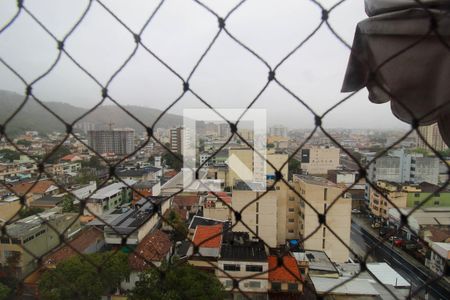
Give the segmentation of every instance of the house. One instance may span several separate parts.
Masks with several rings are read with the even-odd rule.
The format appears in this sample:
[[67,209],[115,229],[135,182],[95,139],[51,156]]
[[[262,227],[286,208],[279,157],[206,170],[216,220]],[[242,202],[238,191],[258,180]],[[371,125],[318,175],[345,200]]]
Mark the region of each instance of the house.
[[169,236],[165,233],[158,229],[155,229],[144,237],[144,238],[130,255],[128,260],[131,271],[130,277],[121,284],[122,288],[126,290],[130,290],[134,288],[136,283],[139,279],[140,274],[147,269],[154,267],[159,267],[163,261],[169,258],[172,247],[172,243]]
[[103,214],[113,210],[122,204],[127,203],[131,201],[132,193],[131,189],[129,187],[137,182],[133,180],[124,180],[125,183],[121,182],[113,183],[98,190],[86,200],[86,208],[84,212],[85,215],[94,215],[99,216]]
[[75,154],[69,154],[65,156],[60,159],[60,162],[79,162],[83,160],[81,157]]
[[136,168],[130,169],[126,168],[122,169],[118,169],[115,171],[115,175],[120,178],[123,179],[127,179],[139,181],[151,181],[158,180],[162,177],[162,173],[161,168],[157,168],[152,166],[145,166],[147,167],[140,168]]
[[159,179],[154,181],[141,181],[136,183],[132,186],[133,190],[133,197],[132,202],[133,204],[140,200],[142,197],[153,196],[159,196],[161,187]]
[[188,212],[195,213],[198,211],[199,205],[199,195],[197,194],[186,193],[182,194],[179,194],[173,197],[173,206],[175,206],[179,208],[187,210]]
[[164,197],[150,197],[147,199],[142,199],[132,207],[125,207],[116,209],[109,213],[102,216],[101,219],[96,219],[88,223],[89,226],[93,226],[102,227],[105,235],[105,242],[109,245],[120,245],[124,244],[131,245],[137,245],[143,240],[146,235],[159,225],[161,220],[160,215],[169,209],[169,203]]
[[14,193],[19,196],[25,196],[27,205],[28,205],[33,201],[46,195],[54,195],[59,193],[59,187],[51,180],[40,180],[38,181],[30,181],[14,184],[11,188]]
[[0,240],[0,263],[4,266],[10,257],[16,257],[19,261],[14,271],[17,278],[23,278],[37,268],[38,262],[34,257],[39,257],[49,252],[60,245],[60,233],[63,233],[66,239],[72,238],[80,229],[80,225],[78,221],[78,214],[74,213],[62,213],[60,208],[55,208],[41,213],[24,218],[6,226],[6,231],[9,236],[3,236]]
[[435,273],[440,276],[449,276],[450,260],[450,243],[432,243],[431,246],[432,251],[430,251],[429,256],[426,260],[425,265],[429,268]]
[[293,295],[293,296],[301,294],[303,291],[303,284],[304,280],[300,273],[296,259],[292,256],[288,254],[283,255],[280,261],[282,264],[280,265],[278,264],[279,260],[278,256],[274,255],[270,255],[268,258],[269,274],[268,274],[270,287],[269,288],[269,296],[273,295],[276,296],[284,295],[281,297],[287,298]]
[[[220,255],[218,262],[218,269],[216,269],[215,275],[223,285],[226,291],[231,292],[232,299],[240,299],[241,291],[245,292],[250,298],[254,297],[258,299],[267,299],[267,292],[269,287],[268,276],[268,272],[269,268],[264,243],[258,239],[258,241],[250,240],[247,232],[230,232],[224,232]],[[233,281],[229,276],[239,281],[236,287],[233,285]]]
[[222,224],[224,228],[224,231],[228,231],[229,226],[230,226],[229,222],[227,222],[219,220],[207,218],[201,216],[195,215],[190,222],[188,227],[190,235],[191,236],[193,236],[196,229],[198,225],[206,226],[210,226],[220,224]]
[[230,221],[232,218],[231,211],[232,200],[231,196],[224,192],[217,192],[214,194],[210,192],[205,198],[203,202],[203,216],[207,218],[216,219],[223,221]]
[[220,254],[221,247],[222,243],[223,224],[218,224],[209,226],[199,225],[196,227],[192,241],[193,245],[191,244],[188,251],[187,255],[189,258],[189,263],[195,267],[209,272],[214,273],[217,268],[217,260]]

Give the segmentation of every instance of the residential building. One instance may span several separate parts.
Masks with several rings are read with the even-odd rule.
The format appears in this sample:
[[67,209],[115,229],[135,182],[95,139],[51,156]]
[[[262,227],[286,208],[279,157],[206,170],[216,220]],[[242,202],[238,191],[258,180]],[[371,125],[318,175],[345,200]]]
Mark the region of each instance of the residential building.
[[214,273],[218,267],[217,261],[219,257],[222,244],[223,232],[224,227],[222,223],[215,225],[197,225],[192,239],[192,243],[189,247],[187,255],[189,258],[189,264],[190,264],[197,268],[214,274]]
[[217,126],[217,134],[219,138],[227,138],[231,136],[231,132],[230,125],[227,123],[219,123]]
[[438,275],[443,276],[448,275],[447,271],[450,266],[450,243],[432,243],[431,248],[433,250],[429,252],[429,256],[426,260],[425,265]]
[[425,157],[420,153],[406,153],[404,149],[400,149],[392,152],[389,155],[378,158],[368,166],[368,179],[372,182],[379,180],[383,180],[400,183],[410,182],[411,183],[417,183],[426,182],[434,184],[438,184],[439,170],[439,159],[436,157]]
[[91,215],[100,216],[116,208],[122,204],[130,202],[132,198],[132,192],[129,187],[137,182],[133,180],[124,180],[125,183],[121,182],[113,183],[109,185],[99,189],[92,195],[86,200],[86,208],[84,212],[85,215]]
[[74,213],[61,213],[61,208],[56,208],[17,221],[11,224],[6,226],[7,236],[2,236],[0,240],[0,261],[1,265],[7,265],[14,261],[14,276],[18,278],[22,278],[29,274],[38,267],[38,263],[34,257],[40,257],[60,245],[60,234],[63,233],[65,238],[69,239],[77,233],[80,229],[80,225],[78,221],[78,214]]
[[287,298],[290,296],[297,294],[297,295],[303,292],[303,283],[304,279],[301,275],[295,258],[289,254],[282,255],[282,263],[281,267],[278,263],[279,260],[277,255],[271,255],[268,257],[269,279],[269,294],[271,298],[275,296]]
[[269,127],[269,134],[270,136],[274,136],[287,137],[288,136],[288,132],[287,127],[280,125],[276,125]]
[[[390,208],[397,207],[406,207],[407,203],[408,189],[400,184],[393,182],[380,180],[376,182],[378,190],[370,189],[369,209],[373,215],[382,219],[387,220],[389,216],[388,212]],[[414,192],[416,191],[414,187],[410,187],[409,190]]]
[[0,224],[3,224],[8,221],[15,217],[17,213],[21,208],[22,206],[20,202],[20,198],[14,195],[10,195],[5,197],[0,200]]
[[407,207],[414,207],[420,204],[422,208],[423,207],[450,207],[450,190],[447,188],[440,190],[441,187],[427,182],[423,182],[415,186],[417,190],[408,192],[407,199]]
[[[443,151],[447,149],[448,149],[448,147],[444,142],[441,136],[439,131],[438,124],[436,123],[431,125],[425,126],[420,126],[418,130],[425,140],[431,147],[437,151]],[[416,144],[417,148],[419,148],[429,150],[429,148],[421,138],[417,134],[417,139]]]
[[[324,178],[307,175],[300,175],[294,174],[293,179],[295,190],[301,195],[300,199],[299,220],[300,233],[302,237],[308,237],[304,242],[304,248],[307,249],[325,251],[332,261],[340,263],[348,260],[349,256],[349,250],[341,241],[336,238],[335,233],[346,245],[350,245],[351,213],[351,196],[347,193],[343,194],[345,189],[345,185],[336,184]],[[329,227],[334,231],[334,234],[327,228],[319,223],[319,218],[318,214],[324,215],[324,220]]]
[[399,208],[400,212],[404,215],[408,215],[408,227],[404,226],[400,228],[401,222],[401,218],[398,210],[393,208],[389,209],[389,224],[401,231],[396,235],[402,236],[408,240],[415,239],[419,237],[423,239],[431,228],[435,228],[445,230],[450,230],[450,207],[422,207],[417,209],[409,215],[413,208]]
[[218,192],[214,194],[210,192],[205,196],[203,200],[202,207],[203,216],[207,218],[215,219],[223,221],[231,221],[232,216],[232,212],[230,208],[232,204],[232,197],[225,192]]
[[15,194],[19,196],[24,196],[28,205],[33,201],[47,195],[54,195],[59,193],[59,187],[51,180],[39,180],[37,181],[32,181],[22,182],[15,184],[11,187]]
[[105,242],[110,245],[123,245],[124,243],[128,245],[137,245],[143,240],[145,236],[161,223],[160,215],[164,214],[169,209],[170,205],[169,201],[162,197],[149,197],[146,199],[143,198],[132,207],[123,208],[117,209],[107,214],[103,215],[101,219],[97,219],[87,224],[90,226],[102,227],[105,235]]
[[127,128],[123,129],[97,130],[92,130],[88,131],[88,143],[91,148],[95,151],[100,154],[109,153],[113,153],[117,155],[125,155],[129,154],[133,152],[135,148],[134,141],[135,131],[132,129]]
[[170,150],[176,153],[181,154],[183,150],[182,151],[183,145],[183,131],[184,131],[183,127],[178,127],[170,129],[170,138],[169,136],[170,142]]
[[54,176],[70,175],[75,176],[81,169],[81,163],[79,162],[61,162],[63,163],[51,164],[45,166],[45,170],[50,174]]
[[[218,261],[218,267],[215,271],[215,275],[223,285],[226,291],[230,293],[230,299],[241,299],[241,291],[245,292],[250,299],[268,299],[267,294],[269,287],[268,274],[269,268],[264,243],[259,240],[251,240],[247,232],[234,232],[230,231],[224,233],[222,244],[220,252],[220,257]],[[238,287],[233,286],[233,282],[228,275],[240,282]]]
[[158,229],[155,229],[146,235],[130,255],[128,260],[131,271],[129,278],[122,282],[121,287],[126,290],[131,290],[135,287],[136,283],[139,279],[141,273],[151,268],[160,266],[163,261],[169,258],[172,248],[172,242],[167,234]]
[[236,216],[234,213],[232,221],[234,225],[233,230],[243,232],[248,232],[252,238],[259,238],[263,240],[271,247],[276,247],[279,241],[277,240],[278,226],[279,225],[277,217],[279,208],[277,204],[278,195],[276,190],[271,190],[263,194],[263,192],[256,192],[247,187],[249,183],[243,183],[245,184],[234,186],[232,193],[232,208],[236,211],[240,211],[245,207],[240,216],[242,221],[248,226],[245,226],[240,220],[236,220]]
[[327,174],[329,170],[336,170],[340,165],[340,149],[335,147],[318,147],[312,146],[312,147],[301,149],[301,164],[300,166],[302,170],[308,174],[314,175]]
[[150,166],[144,166],[146,167],[138,168],[120,168],[115,170],[115,175],[120,178],[123,179],[130,179],[138,181],[142,181],[157,180],[162,177],[162,172],[161,168],[154,167]]

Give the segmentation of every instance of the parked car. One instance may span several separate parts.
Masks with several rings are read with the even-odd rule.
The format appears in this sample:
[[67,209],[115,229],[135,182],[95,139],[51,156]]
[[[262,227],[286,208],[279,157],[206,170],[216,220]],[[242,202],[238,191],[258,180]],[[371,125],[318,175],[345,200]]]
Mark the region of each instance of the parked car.
[[353,208],[351,212],[355,214],[359,214],[362,212],[358,209],[354,208],[354,210]]

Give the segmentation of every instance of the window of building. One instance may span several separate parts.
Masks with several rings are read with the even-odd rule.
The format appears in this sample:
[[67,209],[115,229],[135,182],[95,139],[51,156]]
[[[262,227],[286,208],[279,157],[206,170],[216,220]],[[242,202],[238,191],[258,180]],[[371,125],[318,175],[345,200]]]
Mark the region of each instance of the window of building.
[[420,197],[420,193],[416,193],[415,192],[414,197]]
[[438,205],[436,206],[440,205],[440,201],[439,200],[435,200],[434,203],[434,205]]
[[26,243],[34,239],[34,235],[30,236],[23,240],[25,241],[22,242]]
[[263,271],[263,267],[260,265],[246,265],[246,271],[249,272],[261,272]]
[[327,198],[327,188],[324,188],[324,199],[326,202]]
[[227,271],[240,271],[240,265],[238,264],[224,264],[224,270]]
[[288,291],[293,291],[291,292],[295,291],[298,291],[298,284],[294,283],[288,283]]
[[288,219],[289,224],[290,223],[293,223],[294,221],[294,219],[290,218],[292,219]]
[[281,283],[279,282],[272,282],[272,284],[271,282],[272,290],[277,291],[281,291]]
[[9,238],[6,237],[2,237],[0,240],[2,244],[9,244],[10,242]]
[[296,210],[293,208],[289,208],[288,211],[290,212],[294,212]]
[[288,233],[294,233],[294,230],[292,229],[290,229],[289,228]]
[[14,239],[13,237],[12,242],[14,244],[21,244],[21,240],[19,239]]
[[259,281],[249,281],[248,283],[248,287],[253,288],[261,288],[261,282]]
[[289,200],[290,201],[294,201],[294,196],[293,198],[292,196],[288,198]]
[[225,280],[223,283],[223,284],[225,288],[229,288],[233,287],[233,281],[231,280]]

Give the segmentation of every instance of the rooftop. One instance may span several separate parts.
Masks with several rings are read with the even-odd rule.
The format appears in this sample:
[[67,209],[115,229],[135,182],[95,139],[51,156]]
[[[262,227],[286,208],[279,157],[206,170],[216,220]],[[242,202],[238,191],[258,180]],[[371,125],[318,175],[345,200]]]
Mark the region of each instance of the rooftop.
[[159,171],[162,169],[155,167],[151,166],[147,166],[149,167],[146,167],[138,169],[119,169],[115,171],[115,175],[119,176],[120,177],[141,177],[145,175],[154,173]]
[[193,239],[193,243],[200,248],[220,248],[222,241],[222,236],[223,224],[218,224],[216,225],[212,225],[208,226],[200,225],[196,228]]
[[360,295],[369,296],[378,296],[380,293],[376,290],[368,279],[355,278],[347,282],[344,282],[350,279],[346,277],[334,278],[319,277],[311,276],[314,287],[318,294],[324,294],[333,289],[330,293],[334,295],[346,295],[347,297]]
[[223,238],[221,250],[221,259],[226,260],[253,261],[267,261],[267,257],[264,244],[262,241],[250,241],[249,236],[247,232],[233,232],[229,231],[224,233]]
[[390,266],[386,263],[367,263],[366,265],[368,270],[372,274],[380,281],[384,284],[393,286],[398,287],[410,287],[410,283],[405,279]]
[[323,177],[309,175],[295,174],[294,173],[294,178],[298,178],[298,179],[303,181],[308,184],[318,185],[323,186],[338,187],[339,185]]
[[125,179],[124,181],[127,185],[123,184],[125,183],[121,182],[113,183],[96,191],[90,198],[95,199],[102,199],[113,196],[114,195],[121,191],[121,189],[127,187],[128,184],[130,186],[134,185],[137,182],[134,180]]
[[23,196],[23,195],[31,193],[39,194],[43,194],[43,193],[58,189],[58,188],[55,183],[51,180],[41,180],[39,181],[33,181],[23,182],[16,184],[12,186],[12,190],[19,195]]
[[184,207],[189,206],[191,207],[197,205],[199,201],[199,196],[196,194],[178,194],[180,195],[176,195],[173,200],[173,204],[179,207]]
[[223,221],[209,218],[206,218],[201,216],[195,215],[192,219],[189,225],[189,229],[194,229],[198,226],[201,225],[208,226],[220,224],[223,224],[225,232],[227,227],[228,229],[228,223]]
[[309,267],[310,271],[317,271],[320,273],[326,272],[339,273],[335,266],[331,261],[324,251],[312,250],[306,250],[303,252],[293,252],[294,256],[300,261],[309,261]]
[[152,266],[149,262],[156,261],[162,261],[168,254],[172,246],[172,243],[169,236],[165,233],[157,229],[152,232],[146,235],[142,241],[138,245],[134,252],[129,256],[129,264],[132,269],[142,271]]
[[278,266],[278,257],[274,255],[268,256],[269,272],[269,281],[293,282],[304,281],[299,271],[297,263],[295,258],[286,254],[282,257],[283,265]]

